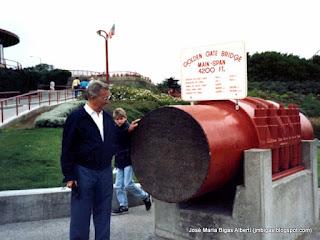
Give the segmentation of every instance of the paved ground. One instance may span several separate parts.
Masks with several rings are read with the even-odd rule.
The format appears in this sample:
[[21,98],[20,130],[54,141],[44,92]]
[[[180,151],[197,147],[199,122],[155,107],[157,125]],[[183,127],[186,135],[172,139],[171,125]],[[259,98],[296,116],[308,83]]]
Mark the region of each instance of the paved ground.
[[[68,240],[69,222],[69,218],[61,218],[50,220],[29,222],[0,225],[0,240]],[[124,215],[111,217],[111,240],[156,240],[153,234],[154,230],[154,211],[153,206],[149,212],[146,212],[144,206],[130,208],[130,213]],[[318,225],[314,227],[312,233],[307,233],[296,240],[320,240],[320,223]],[[91,231],[90,240],[94,240],[94,230],[91,223]]]
[[296,240],[319,240],[320,238],[320,222],[319,224],[313,227],[312,230],[313,230],[312,233],[307,233],[302,236]]
[[[0,225],[0,239],[3,240],[65,240],[69,239],[69,218],[63,218],[57,219],[50,220],[19,223]],[[129,209],[129,214],[118,216],[111,216],[111,240],[149,240],[153,234],[154,228],[154,223],[153,216],[154,212],[153,208],[147,213],[144,206],[140,206]],[[94,230],[91,223],[91,231],[90,240],[94,240]]]

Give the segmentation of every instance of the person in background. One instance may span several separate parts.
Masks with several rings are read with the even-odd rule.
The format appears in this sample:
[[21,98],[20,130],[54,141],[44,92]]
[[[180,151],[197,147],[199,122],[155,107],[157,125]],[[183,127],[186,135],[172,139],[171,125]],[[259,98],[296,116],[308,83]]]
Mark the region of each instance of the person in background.
[[53,91],[55,90],[55,82],[54,81],[50,81],[49,87],[50,85],[50,90]]
[[117,141],[116,128],[112,117],[102,109],[108,103],[110,96],[109,86],[105,83],[100,81],[92,81],[87,90],[88,101],[85,106],[73,111],[68,117],[65,124],[63,132],[61,159],[61,168],[66,186],[72,189],[71,198],[70,240],[89,240],[90,219],[92,213],[95,230],[95,240],[110,240],[110,226],[111,206],[113,187],[111,160],[115,152]]
[[76,99],[78,96],[78,90],[80,86],[80,81],[77,76],[72,82],[72,86],[71,86],[73,91],[74,91]]
[[90,83],[92,81],[97,80],[93,77],[90,77],[89,82]]
[[82,91],[87,89],[89,82],[87,79],[84,79],[80,81],[80,88]]
[[116,177],[115,186],[117,197],[118,202],[119,200],[119,208],[113,211],[111,215],[118,215],[123,214],[128,212],[128,208],[127,191],[131,193],[138,198],[140,198],[144,202],[147,212],[151,207],[150,195],[140,188],[137,187],[133,181],[133,171],[130,154],[130,134],[138,124],[139,119],[132,121],[131,126],[127,120],[127,115],[124,109],[118,108],[113,111],[113,117],[117,127],[118,141],[118,148],[115,157]]

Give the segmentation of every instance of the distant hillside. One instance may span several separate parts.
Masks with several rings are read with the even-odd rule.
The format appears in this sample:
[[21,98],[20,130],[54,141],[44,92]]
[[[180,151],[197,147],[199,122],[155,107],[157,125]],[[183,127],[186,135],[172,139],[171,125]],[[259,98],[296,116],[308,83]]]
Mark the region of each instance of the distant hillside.
[[143,88],[155,91],[157,89],[155,85],[151,82],[151,80],[142,76],[111,76],[110,81],[111,84],[118,85],[122,85],[129,86],[137,88]]

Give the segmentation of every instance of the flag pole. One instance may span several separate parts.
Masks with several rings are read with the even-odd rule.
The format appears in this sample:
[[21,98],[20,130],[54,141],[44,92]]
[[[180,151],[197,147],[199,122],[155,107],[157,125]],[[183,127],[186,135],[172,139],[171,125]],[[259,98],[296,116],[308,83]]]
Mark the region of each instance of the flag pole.
[[115,33],[115,25],[114,23],[110,30],[108,34],[106,31],[102,30],[98,30],[97,33],[98,35],[103,37],[105,39],[105,43],[106,59],[106,83],[109,84],[109,74],[108,57],[108,38],[112,38],[112,37]]
[[109,86],[109,74],[108,59],[108,37],[106,37],[105,40],[106,56],[106,82]]

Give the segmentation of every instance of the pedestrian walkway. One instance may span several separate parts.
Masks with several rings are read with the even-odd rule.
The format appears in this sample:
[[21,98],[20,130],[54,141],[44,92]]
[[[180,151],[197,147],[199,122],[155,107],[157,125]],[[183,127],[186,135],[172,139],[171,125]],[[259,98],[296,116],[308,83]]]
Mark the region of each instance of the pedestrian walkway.
[[13,97],[5,99],[0,99],[0,127],[9,123],[17,118],[29,113],[34,110],[44,106],[50,106],[59,104],[63,102],[69,101],[74,99],[74,95],[71,89],[67,89],[63,90],[52,91],[44,90],[40,90],[26,94],[20,95]]
[[[61,218],[59,219],[55,219],[49,220],[28,222],[8,224],[0,225],[0,239],[3,240],[65,240],[69,239],[69,218]],[[153,207],[147,212],[144,205],[141,206],[130,208],[128,214],[117,216],[111,216],[111,240],[147,240],[152,239],[154,228],[154,211]],[[91,220],[90,240],[94,240],[94,228]]]
[[[0,239],[3,240],[65,240],[69,239],[69,218],[62,218],[58,219],[17,223],[0,225]],[[158,239],[154,235],[154,204],[150,211],[146,212],[145,208],[142,204],[141,206],[130,208],[129,213],[123,215],[111,217],[111,240],[154,240]],[[297,239],[298,240],[320,240],[320,223],[312,228],[313,229],[312,233],[307,233]],[[90,240],[94,240],[94,228],[91,220]]]
[[306,233],[302,235],[302,236],[297,239],[298,240],[319,240],[320,238],[320,223],[318,224],[312,228],[312,233]]

